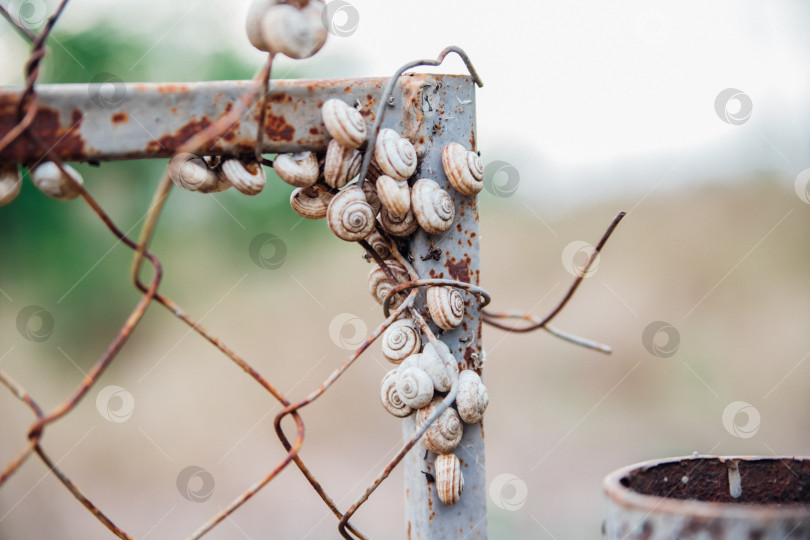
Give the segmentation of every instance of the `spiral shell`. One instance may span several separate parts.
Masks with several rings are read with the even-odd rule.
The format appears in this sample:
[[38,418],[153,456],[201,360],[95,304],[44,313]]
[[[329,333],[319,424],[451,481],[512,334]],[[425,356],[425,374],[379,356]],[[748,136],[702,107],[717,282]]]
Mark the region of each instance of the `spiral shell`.
[[[376,229],[366,238],[366,241],[377,254],[383,259],[390,257],[391,253],[389,245],[385,238],[383,238]],[[366,255],[367,260],[370,256]]]
[[329,143],[327,149],[324,166],[324,177],[327,184],[331,187],[336,188],[340,188],[344,186],[359,173],[362,161],[362,156],[356,149],[343,147],[337,140],[333,139]]
[[266,177],[263,167],[255,161],[249,161],[244,163],[237,159],[225,159],[221,165],[221,170],[223,175],[235,189],[248,196],[256,195],[262,191],[266,184]]
[[283,154],[277,155],[273,162],[274,170],[283,181],[295,187],[308,187],[316,183],[319,176],[319,165],[317,156],[313,153],[308,151],[303,151],[291,155]]
[[216,160],[212,157],[201,158],[193,154],[187,153],[179,153],[171,158],[168,167],[169,176],[175,184],[189,191],[199,191],[205,193],[217,192],[230,187],[231,183],[216,173],[213,166],[209,165],[209,161],[217,166]]
[[402,399],[397,390],[396,385],[398,370],[393,369],[384,376],[381,385],[380,396],[383,407],[391,414],[398,417],[406,417],[413,413],[413,409],[406,404]]
[[419,365],[425,372],[429,374],[437,391],[444,392],[448,392],[458,378],[459,374],[458,363],[445,343],[438,341],[430,341],[425,346],[419,360]]
[[372,157],[369,164],[369,168],[366,175],[366,181],[375,182],[383,173],[373,156]]
[[459,415],[462,420],[467,423],[476,423],[481,420],[489,402],[488,394],[487,390],[478,374],[471,370],[465,370],[460,373],[458,381],[458,391],[456,402]]
[[261,28],[262,18],[270,7],[278,3],[280,0],[254,0],[251,4],[248,11],[246,19],[246,33],[249,40],[252,45],[261,51],[268,52],[269,48],[265,41]]
[[79,196],[80,191],[76,184],[83,185],[83,180],[81,176],[77,171],[67,164],[62,164],[65,170],[73,180],[67,177],[57,166],[54,162],[44,162],[30,172],[30,176],[33,182],[40,191],[49,197],[60,200],[70,200]]
[[377,193],[381,204],[389,211],[390,215],[396,218],[402,218],[407,214],[411,206],[411,192],[406,180],[398,181],[386,175],[382,175],[376,180]]
[[[369,291],[378,303],[382,304],[386,295],[394,287],[390,282],[388,277],[379,265],[375,265],[370,272],[368,278]],[[393,259],[389,259],[384,261],[399,282],[409,281],[409,275],[405,268],[397,261]],[[400,296],[395,296],[389,304],[393,307],[397,307],[401,302]]]
[[17,164],[5,164],[0,167],[0,206],[7,205],[17,197],[21,189],[22,180]]
[[371,205],[374,212],[375,216],[379,213],[382,207],[378,194],[376,184],[368,180],[362,183],[362,188],[366,196],[367,202]]
[[418,409],[427,405],[433,397],[434,391],[434,385],[429,375],[420,368],[411,366],[405,366],[397,370],[396,386],[397,390],[400,397],[405,404],[414,409]]
[[325,7],[323,3],[317,0],[310,0],[306,6],[300,9],[289,4],[277,4],[269,6],[266,10],[260,22],[262,39],[258,40],[270,53],[281,53],[291,58],[298,59],[308,58],[318,52],[325,42],[327,37],[327,31],[325,26],[322,22],[321,15]]
[[322,108],[322,117],[328,133],[342,145],[347,148],[359,148],[365,143],[367,135],[367,129],[366,124],[362,116],[358,110],[338,99],[333,98],[325,102]]
[[412,211],[410,210],[406,213],[404,217],[398,218],[392,215],[387,208],[382,207],[379,214],[381,224],[385,231],[394,236],[401,237],[406,237],[416,231],[418,224]]
[[306,188],[298,188],[293,191],[290,198],[290,204],[294,211],[299,215],[307,219],[321,219],[326,217],[329,203],[334,196],[325,185],[316,184]]
[[442,150],[442,161],[445,172],[450,182],[459,193],[468,196],[476,196],[483,188],[483,178],[484,170],[482,162],[475,152],[468,151],[461,145],[457,143],[450,143]]
[[382,335],[382,354],[391,362],[397,364],[401,363],[404,359],[414,354],[418,353],[421,347],[421,340],[419,332],[415,328],[411,319],[400,319],[391,324]]
[[439,499],[447,506],[452,506],[459,500],[464,487],[464,480],[459,458],[452,454],[439,454],[435,460],[435,477]]
[[354,185],[345,189],[333,197],[327,208],[327,221],[330,228],[336,236],[346,241],[356,241],[366,238],[375,228],[375,218],[371,206],[366,202],[365,195],[360,187]]
[[428,308],[432,319],[439,327],[445,330],[451,330],[461,324],[465,313],[465,308],[463,298],[461,292],[454,288],[443,286],[434,286],[428,288],[426,296]]
[[416,151],[410,141],[399,136],[394,130],[386,128],[379,131],[374,150],[374,157],[382,173],[396,180],[407,180],[415,171],[417,163]]
[[[422,444],[429,450],[437,454],[447,454],[453,451],[460,443],[463,433],[463,425],[455,409],[449,406],[427,429],[421,439]],[[442,397],[437,396],[426,406],[416,411],[416,425],[421,428],[427,421],[442,405]]]
[[430,234],[438,234],[444,232],[452,225],[455,215],[454,203],[450,195],[434,181],[424,178],[417,180],[413,187],[411,198],[414,214],[420,226]]

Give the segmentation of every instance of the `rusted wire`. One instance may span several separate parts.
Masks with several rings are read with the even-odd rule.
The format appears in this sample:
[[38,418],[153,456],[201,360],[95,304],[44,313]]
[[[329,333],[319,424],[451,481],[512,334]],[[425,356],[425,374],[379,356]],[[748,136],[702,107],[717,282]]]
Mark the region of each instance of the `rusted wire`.
[[488,305],[491,300],[491,296],[482,288],[472,284],[451,279],[433,278],[419,279],[401,283],[392,288],[386,295],[383,301],[383,310],[387,317],[391,299],[394,294],[413,288],[428,286],[447,286],[462,289],[481,297],[481,307]]
[[259,115],[255,149],[254,153],[257,163],[265,163],[262,150],[267,111],[266,111],[269,95],[269,84],[271,76],[272,64],[274,59],[275,53],[270,52],[268,55],[267,68],[261,80],[262,86],[262,93],[259,102]]

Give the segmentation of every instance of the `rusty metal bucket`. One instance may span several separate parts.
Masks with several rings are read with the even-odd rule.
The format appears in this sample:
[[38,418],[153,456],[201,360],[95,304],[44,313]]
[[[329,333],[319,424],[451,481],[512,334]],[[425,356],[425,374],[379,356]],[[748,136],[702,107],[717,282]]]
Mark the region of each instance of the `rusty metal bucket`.
[[603,532],[607,540],[787,540],[810,539],[810,458],[794,457],[735,457],[693,456],[644,462],[617,470],[605,478],[604,487],[608,501],[607,514]]

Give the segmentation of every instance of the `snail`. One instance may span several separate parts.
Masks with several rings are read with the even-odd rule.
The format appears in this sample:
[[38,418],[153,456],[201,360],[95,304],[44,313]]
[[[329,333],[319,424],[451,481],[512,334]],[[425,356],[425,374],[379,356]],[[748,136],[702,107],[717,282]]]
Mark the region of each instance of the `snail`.
[[455,215],[455,210],[453,201],[449,194],[434,181],[430,179],[423,178],[416,181],[411,194],[411,200],[414,214],[420,226],[430,234],[438,234],[444,232],[452,225]]
[[382,207],[378,194],[377,188],[375,183],[370,181],[364,181],[362,187],[363,190],[366,195],[367,202],[371,205],[374,212],[375,216],[379,213]]
[[454,288],[443,286],[434,286],[428,288],[426,295],[428,308],[432,319],[439,327],[445,330],[451,330],[461,324],[465,313],[465,307],[461,292]]
[[393,236],[402,237],[408,236],[417,230],[418,224],[412,211],[410,209],[403,218],[398,218],[392,215],[387,208],[382,207],[379,214],[381,224],[384,230]]
[[7,205],[16,198],[20,191],[22,183],[17,164],[5,164],[0,167],[0,206]]
[[251,44],[258,49],[264,52],[268,52],[269,48],[264,39],[261,22],[263,17],[269,8],[279,2],[279,0],[254,0],[250,6],[247,14],[245,27],[247,36]]
[[[206,193],[221,191],[230,187],[230,183],[224,178],[220,178],[214,170],[214,167],[219,165],[218,160],[214,158],[205,159],[190,153],[181,153],[174,156],[170,161],[168,167],[169,176],[175,184],[189,191],[198,191]],[[212,165],[207,162],[210,161]]]
[[483,178],[484,170],[482,162],[476,153],[467,150],[459,143],[450,143],[442,150],[442,161],[445,172],[452,186],[460,193],[467,196],[476,196],[483,188]]
[[374,183],[383,173],[378,165],[375,160],[373,156],[370,161],[368,171],[366,175],[366,183]]
[[277,155],[273,162],[273,167],[278,176],[286,183],[296,187],[308,187],[316,183],[319,176],[319,165],[317,156],[313,153],[308,151],[291,154],[293,155],[281,154]]
[[419,361],[419,365],[431,378],[437,391],[444,392],[449,391],[453,384],[457,381],[459,373],[458,363],[445,343],[438,341],[430,341],[425,345]]
[[401,137],[392,129],[385,128],[380,131],[377,137],[374,152],[374,157],[378,166],[382,173],[396,180],[407,180],[415,171],[417,163],[416,151],[410,141]]
[[[455,409],[448,407],[427,429],[421,439],[422,444],[429,450],[437,454],[448,454],[456,448],[461,440],[463,433],[463,425]],[[419,429],[442,405],[443,397],[437,396],[426,406],[416,411],[416,422]]]
[[[371,295],[376,299],[378,303],[382,304],[384,299],[387,294],[393,287],[387,275],[379,265],[375,265],[370,272],[368,278],[368,284]],[[397,261],[392,259],[384,260],[386,265],[396,278],[398,282],[409,281],[409,275],[406,269]],[[393,307],[398,306],[402,301],[399,296],[395,296],[389,304]]]
[[344,186],[359,173],[362,160],[362,155],[355,149],[342,146],[336,139],[331,139],[328,145],[324,165],[324,177],[327,184],[331,187],[336,188],[340,188]]
[[410,366],[403,366],[397,370],[396,387],[398,395],[405,404],[414,409],[419,409],[429,404],[433,398],[434,392],[434,387],[431,378],[425,371],[418,367]]
[[366,201],[365,195],[360,187],[353,185],[343,190],[333,197],[328,205],[326,216],[329,227],[336,236],[346,241],[356,241],[366,238],[375,228],[375,219],[372,208]]
[[413,409],[404,403],[398,392],[396,386],[396,382],[398,370],[393,369],[384,376],[381,385],[380,396],[383,407],[391,414],[398,417],[406,417],[413,413]]
[[386,359],[395,364],[399,364],[406,358],[419,352],[421,345],[421,338],[411,319],[400,319],[392,323],[385,331],[382,336],[382,352]]
[[272,54],[281,53],[293,59],[301,59],[310,57],[319,51],[327,39],[327,30],[322,21],[322,13],[325,7],[324,3],[318,0],[310,0],[305,7],[299,8],[289,4],[276,4],[268,6],[261,17],[260,26],[261,39],[257,40],[265,47],[258,47]]
[[326,217],[329,203],[334,196],[325,185],[316,184],[309,187],[295,189],[292,193],[290,199],[291,206],[296,213],[302,217],[309,219],[321,219]]
[[326,129],[330,136],[336,140],[345,148],[359,148],[365,143],[367,135],[367,129],[366,124],[362,116],[358,110],[338,99],[334,98],[326,101],[322,107],[322,116]]
[[30,172],[30,176],[33,182],[40,191],[49,197],[60,200],[70,200],[79,196],[80,192],[79,186],[83,186],[83,180],[81,176],[77,171],[67,164],[63,164],[64,169],[70,177],[66,176],[58,167],[54,162],[47,161],[41,164]]
[[434,463],[436,472],[435,477],[439,499],[447,506],[452,506],[459,500],[464,487],[464,480],[459,459],[452,453],[437,455]]
[[262,191],[266,184],[266,177],[263,167],[256,161],[252,161],[243,162],[237,159],[225,159],[221,165],[221,172],[224,178],[235,188],[242,193],[249,196],[256,195]]
[[469,370],[464,370],[459,374],[458,385],[458,392],[456,400],[456,404],[460,418],[467,423],[476,423],[481,420],[489,402],[487,390],[480,377],[475,371]]
[[[366,238],[367,242],[378,255],[383,259],[385,259],[391,256],[390,248],[388,243],[379,233],[376,229]],[[367,254],[365,258],[370,258]]]
[[398,181],[386,175],[382,175],[376,180],[377,195],[382,205],[389,211],[390,215],[396,218],[402,218],[407,214],[411,206],[411,192],[409,187],[407,181],[403,180]]

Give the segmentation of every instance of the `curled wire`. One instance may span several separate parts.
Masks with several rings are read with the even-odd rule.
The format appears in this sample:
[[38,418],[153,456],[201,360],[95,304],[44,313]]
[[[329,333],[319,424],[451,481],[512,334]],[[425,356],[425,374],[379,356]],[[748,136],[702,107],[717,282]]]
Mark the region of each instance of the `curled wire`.
[[419,279],[401,283],[392,288],[386,295],[383,301],[383,310],[386,316],[388,315],[390,303],[393,295],[406,290],[418,287],[433,286],[447,286],[465,290],[480,297],[481,307],[488,305],[491,301],[491,297],[489,293],[482,288],[472,284],[456,280],[437,278],[429,278],[425,279]]

